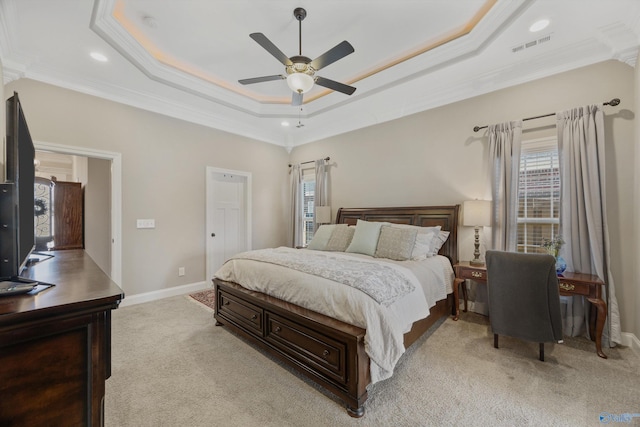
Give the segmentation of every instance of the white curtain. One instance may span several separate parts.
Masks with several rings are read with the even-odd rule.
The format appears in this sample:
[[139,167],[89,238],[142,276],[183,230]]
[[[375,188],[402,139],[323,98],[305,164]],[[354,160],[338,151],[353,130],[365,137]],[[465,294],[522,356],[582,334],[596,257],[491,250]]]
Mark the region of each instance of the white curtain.
[[[609,265],[610,246],[606,212],[605,181],[605,159],[604,116],[600,105],[591,105],[557,113],[557,123],[558,141],[561,175],[561,231],[566,243],[564,250],[568,270],[596,275],[606,283],[606,291],[603,297],[607,303],[608,315],[603,334],[603,345],[621,342],[619,313],[614,284]],[[581,334],[582,326],[588,325],[588,310],[584,310],[584,298],[573,296],[567,308],[568,315],[565,320],[565,334],[574,336]]]
[[[315,183],[314,206],[316,208],[320,206],[328,206],[327,181],[327,170],[324,159],[319,159],[315,161]],[[318,209],[314,209],[314,230],[317,230],[318,225],[316,220],[315,213]]]
[[[491,172],[492,197],[493,201],[491,218],[492,234],[492,248],[497,250],[516,251],[517,237],[518,181],[520,160],[522,124],[520,120],[488,126],[489,148],[489,157]],[[478,313],[488,315],[489,311],[488,303],[487,286],[471,282],[470,286],[474,299],[472,310]]]
[[300,164],[295,164],[290,167],[291,199],[291,232],[290,243],[292,247],[303,246],[303,229],[304,225],[303,220],[302,179],[302,173]]
[[488,126],[489,142],[489,156],[491,165],[493,210],[492,215],[492,249],[516,252],[517,248],[518,181],[520,162],[522,126],[522,121],[514,121],[505,123]]

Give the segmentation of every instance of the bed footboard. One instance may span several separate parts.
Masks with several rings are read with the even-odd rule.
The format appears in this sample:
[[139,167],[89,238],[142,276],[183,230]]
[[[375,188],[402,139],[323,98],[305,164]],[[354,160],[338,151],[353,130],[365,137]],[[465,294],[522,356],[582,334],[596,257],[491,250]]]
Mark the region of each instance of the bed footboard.
[[270,353],[337,396],[345,402],[348,414],[355,418],[364,415],[364,403],[367,398],[366,386],[370,383],[369,359],[365,352],[364,343],[365,330],[295,305],[277,299],[258,292],[249,291],[234,283],[214,279],[216,300],[216,312],[214,316],[218,325],[224,325],[254,344]]

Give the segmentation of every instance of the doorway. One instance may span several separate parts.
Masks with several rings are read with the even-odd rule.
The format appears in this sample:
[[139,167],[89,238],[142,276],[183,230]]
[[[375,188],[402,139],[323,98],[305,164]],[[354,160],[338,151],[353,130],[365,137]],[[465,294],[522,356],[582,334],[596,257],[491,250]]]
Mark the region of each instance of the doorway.
[[251,249],[251,173],[210,167],[206,167],[206,281],[212,280],[213,275],[222,264],[233,255]]
[[110,239],[110,271],[104,271],[110,276],[111,280],[121,287],[122,279],[122,263],[121,224],[122,220],[121,203],[122,186],[121,157],[120,153],[98,150],[45,142],[34,141],[34,148],[38,151],[42,151],[76,156],[87,157],[90,164],[92,159],[96,159],[107,160],[110,171],[110,204],[111,210],[109,219],[111,235],[104,238]]

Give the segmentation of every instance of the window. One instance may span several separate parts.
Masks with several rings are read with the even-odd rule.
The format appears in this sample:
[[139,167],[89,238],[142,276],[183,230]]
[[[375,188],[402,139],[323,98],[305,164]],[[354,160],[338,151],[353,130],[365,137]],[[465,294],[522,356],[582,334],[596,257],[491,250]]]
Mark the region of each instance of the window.
[[304,246],[308,245],[312,238],[314,233],[314,214],[315,192],[315,175],[311,173],[309,174],[303,174],[302,190],[303,194],[302,201],[303,199],[303,234],[302,239]]
[[558,151],[556,137],[542,140],[528,141],[522,141],[518,194],[518,225],[517,248],[518,252],[533,253],[546,253],[542,245],[544,239],[550,239],[558,234],[559,224],[560,192],[560,181]]

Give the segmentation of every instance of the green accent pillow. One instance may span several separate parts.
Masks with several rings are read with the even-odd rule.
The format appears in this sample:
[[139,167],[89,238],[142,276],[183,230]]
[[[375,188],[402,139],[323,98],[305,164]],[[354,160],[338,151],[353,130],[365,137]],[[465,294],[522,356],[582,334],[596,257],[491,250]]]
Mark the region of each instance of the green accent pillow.
[[[321,225],[318,229],[314,234],[312,240],[308,243],[307,249],[318,250],[322,251],[326,250],[327,245],[335,228],[339,225],[336,224],[332,224],[328,225]],[[342,225],[346,227],[346,224],[340,224]]]
[[358,219],[355,229],[355,232],[350,244],[346,250],[346,252],[359,253],[374,256],[377,245],[381,227],[388,223],[376,222],[369,222]]

